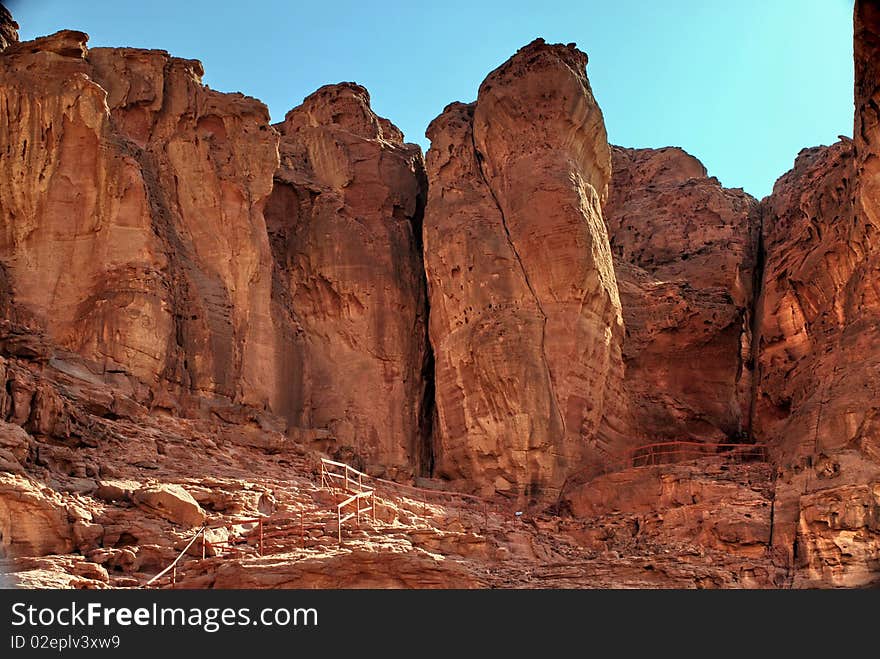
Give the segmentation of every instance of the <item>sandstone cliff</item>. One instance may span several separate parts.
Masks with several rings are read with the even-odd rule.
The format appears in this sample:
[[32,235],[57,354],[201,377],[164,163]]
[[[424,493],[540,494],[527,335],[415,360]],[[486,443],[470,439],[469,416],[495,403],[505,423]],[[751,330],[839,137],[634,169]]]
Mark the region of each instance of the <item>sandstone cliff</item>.
[[715,178],[709,178],[701,162],[679,149],[629,149],[613,147],[613,170],[609,198],[604,210],[620,293],[626,336],[624,347],[627,386],[632,399],[635,433],[646,441],[693,439],[714,442],[737,442],[747,438],[751,390],[750,367],[753,276],[758,203],[744,191],[724,189]]
[[573,46],[549,45],[539,40],[527,46],[486,78],[473,105],[452,104],[427,130],[433,144],[427,158],[429,197],[425,217],[425,265],[430,290],[431,339],[436,361],[435,469],[438,476],[501,491],[536,493],[558,489],[571,467],[591,460],[601,462],[621,423],[622,343],[623,330],[619,300],[601,208],[610,175],[610,157],[602,117],[585,76],[586,56]]
[[404,144],[401,131],[371,111],[367,91],[358,85],[347,83],[320,88],[276,126],[281,134],[281,162],[265,214],[274,258],[274,312],[291,330],[285,335],[282,365],[286,383],[279,409],[296,428],[320,428],[333,438],[326,446],[332,450],[353,453],[370,472],[397,475],[431,472],[432,393],[429,388],[432,365],[427,339],[427,314],[424,276],[421,260],[421,227],[426,191],[421,152],[416,145]]
[[[0,163],[0,277],[7,317],[46,330],[52,342],[97,363],[100,373],[129,373],[149,386],[152,406],[184,414],[240,414],[221,410],[233,403],[281,415],[297,437],[325,439],[324,447],[354,457],[375,472],[425,473],[431,469],[431,356],[427,346],[425,287],[420,245],[425,186],[420,152],[391,123],[372,114],[366,90],[350,84],[317,91],[274,130],[264,105],[243,95],[213,92],[201,84],[201,63],[172,57],[160,50],[86,48],[86,34],[68,31],[9,48],[0,64],[3,87],[0,148],[18,156]],[[279,170],[279,140],[284,158]]]
[[12,15],[6,7],[0,4],[0,51],[4,50],[8,46],[19,41],[18,30],[19,26],[13,19]]
[[[208,522],[213,545],[185,562],[184,585],[212,587],[858,586],[876,584],[880,539],[880,288],[880,8],[863,0],[855,6],[855,139],[803,151],[761,204],[739,190],[727,190],[684,150],[610,148],[580,50],[535,40],[487,77],[474,104],[453,103],[429,126],[427,162],[392,123],[372,112],[368,91],[352,82],[322,87],[273,127],[260,101],[204,87],[201,64],[159,51],[87,47],[85,33],[68,31],[20,44],[10,15],[0,12],[0,456],[0,556],[22,586],[127,587],[142,585],[182,549],[195,526]],[[330,453],[375,475],[430,486],[424,490],[373,478],[379,512],[340,545],[335,510],[348,493],[320,486],[320,457]],[[748,449],[636,463],[626,449],[665,439],[758,444],[770,454]],[[259,515],[283,526],[259,557],[247,520]],[[482,499],[437,490],[480,492]]]
[[216,93],[200,85],[201,64],[156,51],[86,48],[86,34],[68,31],[8,48],[0,64],[3,112],[0,121],[0,150],[18,155],[0,163],[0,195],[3,214],[0,255],[19,314],[47,331],[57,344],[103,364],[104,371],[129,372],[155,386],[160,381],[180,393],[214,394],[258,406],[269,405],[275,392],[275,344],[270,316],[271,258],[262,212],[277,164],[277,136],[269,127],[266,106],[245,96]]
[[793,170],[778,181],[771,196],[763,202],[763,248],[766,260],[758,308],[754,429],[756,437],[774,449],[779,466],[774,517],[774,543],[794,561],[794,585],[864,586],[877,581],[874,556],[880,543],[875,511],[880,500],[880,426],[877,400],[880,387],[880,292],[876,286],[880,270],[878,160],[880,153],[877,106],[880,95],[880,10],[875,2],[855,2],[855,140],[845,139],[832,146],[801,151]]

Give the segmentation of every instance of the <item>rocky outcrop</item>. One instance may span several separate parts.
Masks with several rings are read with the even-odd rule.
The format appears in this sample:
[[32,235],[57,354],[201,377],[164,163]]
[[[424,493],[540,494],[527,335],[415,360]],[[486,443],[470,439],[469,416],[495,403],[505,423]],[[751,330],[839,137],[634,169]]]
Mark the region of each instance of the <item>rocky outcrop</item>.
[[66,31],[7,49],[0,61],[3,115],[0,119],[0,150],[18,155],[0,163],[0,257],[18,313],[46,331],[56,344],[102,363],[105,371],[127,371],[152,384],[166,383],[174,390],[220,396],[260,406],[271,404],[277,391],[274,331],[270,317],[271,259],[262,211],[277,163],[277,137],[268,125],[268,112],[263,104],[240,95],[215,93],[200,84],[201,64],[175,58],[160,50],[86,48],[87,34]]
[[2,51],[12,44],[19,41],[18,31],[19,27],[6,7],[0,4],[0,51]]
[[191,527],[200,525],[205,521],[206,515],[198,503],[189,492],[179,485],[159,484],[153,484],[135,490],[131,495],[131,499],[134,504],[158,516],[178,524]]
[[873,490],[880,474],[880,331],[880,290],[876,287],[880,270],[880,195],[878,191],[880,146],[877,111],[880,73],[880,12],[875,2],[855,2],[855,140],[843,139],[832,146],[806,149],[799,154],[793,170],[778,180],[770,197],[763,202],[763,246],[766,256],[757,320],[754,434],[775,450],[779,471],[775,500],[774,543],[794,563],[796,585],[864,586],[876,582],[876,552],[880,542],[874,518]]
[[281,366],[289,379],[279,408],[296,428],[323,428],[333,439],[331,450],[348,451],[371,473],[398,475],[428,473],[431,468],[430,446],[432,393],[429,389],[431,357],[427,342],[427,307],[420,250],[422,218],[426,189],[420,148],[403,142],[402,132],[370,109],[368,91],[352,82],[322,87],[289,113],[277,128],[281,134],[281,165],[265,212],[274,259],[274,312],[290,329],[284,338]]
[[826,441],[838,442],[837,447],[847,443],[857,426],[845,423],[848,386],[841,380],[852,378],[853,370],[840,341],[850,321],[846,309],[849,283],[871,244],[865,226],[855,221],[851,200],[854,173],[852,146],[847,139],[832,146],[802,150],[792,170],[777,181],[772,195],[763,201],[763,249],[766,254],[760,296],[757,302],[755,403],[753,434],[777,449],[790,461],[824,450]]
[[622,319],[601,207],[610,174],[610,158],[603,121],[585,76],[586,56],[571,45],[547,45],[541,39],[527,46],[485,79],[474,105],[451,104],[427,129],[432,146],[428,153],[429,198],[425,218],[425,259],[431,306],[430,334],[436,362],[435,474],[483,490],[537,495],[556,491],[573,465],[602,461],[621,428]]
[[739,441],[747,434],[751,392],[751,315],[758,203],[744,191],[724,189],[697,159],[678,148],[634,149],[612,147],[613,172],[608,201],[603,211],[613,254],[626,332],[624,347],[627,389],[632,397],[634,433],[648,441],[691,439],[719,442]]
[[564,502],[577,517],[592,519],[613,515],[626,515],[635,527],[635,535],[670,542],[692,543],[706,549],[714,549],[733,554],[756,557],[767,556],[770,549],[773,488],[771,466],[767,464],[729,465],[715,459],[689,464],[627,470],[602,476],[566,492]]
[[0,557],[35,556],[51,553],[66,553],[72,551],[73,547],[67,516],[59,496],[45,496],[38,485],[25,476],[5,474],[0,474]]
[[880,476],[880,452],[871,446],[878,440],[871,421],[877,414],[878,368],[880,353],[875,322],[869,318],[880,307],[856,294],[876,245],[875,229],[861,220],[853,201],[856,173],[853,146],[847,139],[830,146],[803,150],[798,157],[793,170],[778,180],[772,195],[762,202],[763,244],[766,256],[761,292],[757,302],[755,394],[752,430],[756,439],[769,446],[779,467],[775,498],[773,543],[793,566],[795,582],[802,585],[864,585],[872,581],[862,554],[841,548],[857,536],[865,549],[878,543],[868,524],[860,530],[829,520],[852,519],[846,500],[832,491],[870,484]]

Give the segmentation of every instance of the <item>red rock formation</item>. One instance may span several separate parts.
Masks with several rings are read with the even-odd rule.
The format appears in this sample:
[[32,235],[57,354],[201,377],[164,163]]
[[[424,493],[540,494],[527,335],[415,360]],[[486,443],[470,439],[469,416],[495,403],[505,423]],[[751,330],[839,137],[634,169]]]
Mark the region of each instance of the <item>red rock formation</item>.
[[[0,553],[23,586],[105,587],[142,585],[177,556],[198,524],[209,523],[209,542],[239,541],[235,558],[214,545],[180,563],[184,585],[201,587],[329,587],[862,586],[876,583],[880,530],[880,243],[880,11],[876,2],[858,1],[855,10],[856,111],[854,140],[804,152],[759,208],[741,191],[723,189],[695,159],[677,149],[608,151],[602,119],[585,76],[586,57],[572,46],[528,45],[485,80],[474,105],[452,104],[429,126],[428,203],[420,154],[391,123],[371,112],[367,90],[349,83],[321,88],[274,129],[259,101],[202,87],[201,64],[156,51],[86,48],[86,34],[69,31],[17,45],[6,14],[0,19],[0,290]],[[459,487],[517,496],[487,502],[414,490],[375,480],[377,513],[362,529],[341,529],[348,545],[339,547],[335,506],[345,495],[317,486],[318,456],[305,441],[396,478],[434,473]],[[626,469],[614,455],[631,443],[664,438],[727,439],[747,434],[769,446],[771,464],[731,452],[679,464]],[[241,516],[267,515],[283,525],[305,512],[302,536],[269,535],[266,555],[258,556]],[[430,337],[437,355],[436,380],[425,336],[427,311],[420,249],[430,285]],[[545,501],[562,489],[553,512],[521,507],[524,499]]]
[[15,302],[25,316],[46,329],[57,344],[103,363],[106,370],[126,370],[154,385],[161,381],[202,394],[215,394],[260,406],[269,405],[277,391],[274,335],[270,317],[271,259],[262,211],[277,163],[277,135],[269,128],[266,107],[251,98],[210,91],[200,84],[201,64],[171,57],[165,52],[128,49],[86,49],[86,34],[68,31],[8,48],[0,64],[4,112],[0,122],[0,149],[21,155],[0,164],[0,196],[3,200],[0,254]]
[[855,2],[855,127],[853,143],[845,139],[832,146],[805,150],[798,156],[794,169],[778,181],[771,196],[763,202],[763,242],[767,256],[758,308],[758,330],[754,433],[775,449],[780,467],[775,505],[773,542],[795,563],[794,585],[861,586],[877,582],[872,558],[880,544],[880,528],[872,511],[880,501],[880,303],[877,281],[880,274],[880,184],[880,132],[876,107],[880,98],[880,10],[875,2]]
[[4,50],[8,46],[19,41],[18,29],[19,27],[6,7],[0,4],[0,51]]
[[[844,397],[831,394],[827,387],[839,386],[845,364],[839,342],[848,322],[845,308],[848,283],[869,246],[864,226],[855,223],[850,202],[854,172],[851,142],[844,140],[830,147],[807,149],[799,153],[794,169],[777,181],[772,195],[763,202],[763,247],[766,257],[760,296],[757,302],[757,364],[755,394],[754,435],[780,449],[788,460],[822,451],[824,439],[845,440],[847,430],[839,425],[845,414],[828,409],[844,402]],[[818,409],[825,408],[821,419]]]
[[879,307],[859,293],[876,246],[875,231],[852,206],[856,170],[852,144],[846,139],[832,146],[805,150],[798,157],[794,169],[778,181],[771,196],[763,202],[763,238],[766,260],[761,293],[758,302],[753,436],[773,449],[780,469],[776,488],[773,542],[792,562],[796,585],[864,585],[873,582],[863,554],[879,542],[872,520],[853,515],[874,483],[880,482],[880,453],[876,449],[877,433],[871,427],[876,416],[880,351],[875,313]]
[[275,314],[296,329],[285,336],[284,370],[290,375],[280,409],[295,427],[324,429],[332,434],[337,450],[350,449],[371,473],[405,474],[430,470],[431,393],[427,390],[431,359],[427,344],[425,291],[420,251],[420,234],[425,192],[424,171],[419,147],[404,143],[400,130],[370,110],[368,91],[352,82],[320,88],[276,126],[281,133],[281,163],[266,213],[275,264]]
[[489,490],[538,493],[556,491],[573,465],[604,460],[603,444],[620,425],[621,347],[622,327],[618,297],[601,209],[611,167],[602,117],[585,76],[586,56],[572,46],[546,45],[540,39],[524,48],[484,80],[475,106],[453,104],[427,129],[433,145],[428,154],[429,197],[425,220],[425,261],[431,301],[431,339],[436,359],[436,396],[438,426],[435,433],[435,474]]
[[635,433],[647,441],[694,439],[705,441],[738,441],[747,432],[751,394],[750,377],[751,306],[754,257],[754,224],[757,202],[743,191],[722,188],[697,159],[679,149],[630,149],[612,148],[613,171],[608,202],[604,208],[626,327],[624,350],[627,389],[632,397]]

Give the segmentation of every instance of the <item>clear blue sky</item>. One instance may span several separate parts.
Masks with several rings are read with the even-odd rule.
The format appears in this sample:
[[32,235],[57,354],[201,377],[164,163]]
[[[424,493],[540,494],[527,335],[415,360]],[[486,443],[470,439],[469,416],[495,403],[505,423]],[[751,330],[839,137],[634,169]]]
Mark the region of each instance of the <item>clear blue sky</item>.
[[482,78],[519,48],[539,35],[551,42],[574,42],[589,55],[588,75],[605,116],[610,142],[635,147],[681,146],[695,155],[728,187],[743,187],[759,198],[769,193],[776,178],[790,168],[800,148],[834,142],[839,134],[852,135],[852,0],[548,0],[322,1],[92,0],[88,3],[59,0],[14,0],[9,4],[27,39],[68,27],[89,32],[92,46],[133,46],[165,49],[175,55],[203,60],[206,84],[223,91],[240,91],[265,101],[276,121],[319,85],[353,79],[370,89],[375,111],[396,123],[410,140],[426,146],[425,127],[451,100],[473,101]]

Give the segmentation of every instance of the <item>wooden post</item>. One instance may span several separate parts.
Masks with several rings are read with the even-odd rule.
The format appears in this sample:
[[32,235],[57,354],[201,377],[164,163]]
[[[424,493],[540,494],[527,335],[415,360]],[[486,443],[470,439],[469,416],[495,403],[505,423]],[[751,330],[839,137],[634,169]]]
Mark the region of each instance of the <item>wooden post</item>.
[[322,489],[326,489],[326,466],[322,458],[321,465],[321,485]]
[[360,514],[361,510],[360,503],[360,497],[361,496],[357,495],[354,501],[356,508],[356,528],[360,529]]
[[201,533],[202,549],[202,560],[205,560],[206,556],[206,540],[204,530],[204,528]]
[[375,522],[376,518],[375,513],[375,497],[374,492],[371,492],[370,502],[371,506],[371,514],[373,522]]
[[361,492],[363,491],[362,479],[362,475],[359,471],[358,476],[358,491]]
[[342,537],[341,516],[342,518],[341,512],[341,508],[337,506],[338,526],[338,542],[341,547],[342,543]]
[[176,585],[176,574],[177,570],[176,565],[174,565],[172,571],[172,585]]
[[349,469],[347,465],[346,464],[344,471],[344,481],[345,491],[348,492],[349,490]]

